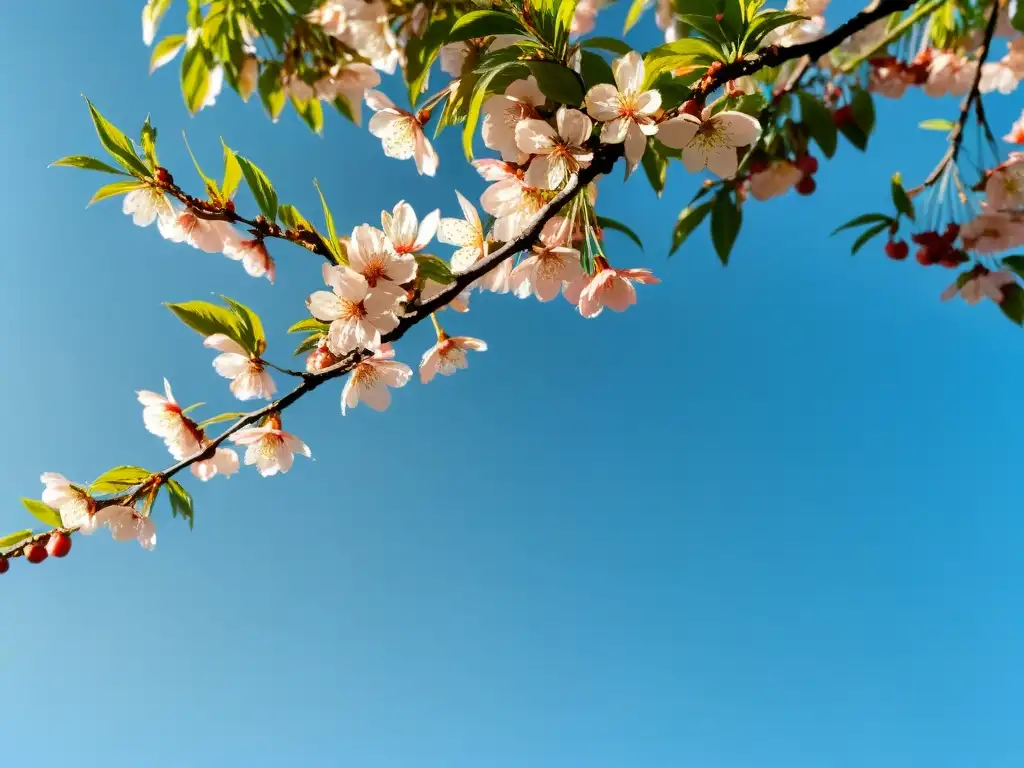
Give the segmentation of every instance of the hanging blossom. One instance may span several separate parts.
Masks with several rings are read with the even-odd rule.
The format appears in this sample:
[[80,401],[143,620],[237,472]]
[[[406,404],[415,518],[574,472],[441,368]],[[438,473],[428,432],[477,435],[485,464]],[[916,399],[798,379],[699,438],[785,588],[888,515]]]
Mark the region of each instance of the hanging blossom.
[[243,239],[233,227],[227,234],[222,251],[224,255],[233,260],[241,262],[247,274],[256,278],[266,276],[269,282],[273,283],[275,279],[275,263],[262,239]]
[[941,51],[933,55],[929,64],[927,80],[923,87],[926,94],[933,97],[941,97],[947,95],[961,96],[967,93],[973,82],[977,66],[976,62],[969,61],[966,56],[950,51]]
[[401,286],[414,280],[417,270],[417,264],[414,257],[408,253],[402,253],[393,248],[384,232],[369,225],[364,224],[355,227],[348,245],[349,269],[361,275],[367,286],[368,290],[390,295],[393,302],[403,297],[407,291]]
[[900,62],[891,56],[881,59],[869,61],[870,67],[868,87],[869,91],[893,99],[901,98],[905,93],[908,87],[915,82],[912,73]]
[[578,36],[588,34],[595,28],[597,15],[600,7],[597,0],[579,0],[575,8],[570,28],[570,34]]
[[221,352],[213,361],[213,367],[219,375],[232,380],[229,388],[236,398],[242,401],[259,398],[270,400],[277,390],[271,377],[258,357],[251,357],[239,343],[225,335],[218,333],[207,337],[204,341],[204,346],[215,349]]
[[356,407],[360,402],[377,411],[385,411],[391,403],[391,394],[389,388],[399,388],[405,386],[412,377],[412,371],[409,366],[393,360],[395,354],[390,345],[383,345],[373,356],[360,362],[352,372],[346,382],[341,397],[341,411],[344,416],[348,409]]
[[679,37],[679,32],[676,26],[675,19],[675,10],[674,6],[675,0],[657,0],[655,19],[657,28],[664,32],[664,39],[666,43],[675,42]]
[[380,347],[381,336],[393,330],[398,325],[399,297],[389,290],[370,290],[367,280],[359,273],[344,265],[332,266],[326,264],[322,267],[324,280],[334,291],[316,291],[306,302],[312,315],[319,320],[331,323],[327,338],[328,347],[335,355],[343,355],[355,349]]
[[983,203],[981,212],[971,220],[963,224],[960,230],[960,236],[965,248],[981,254],[989,254],[1001,252],[1024,244],[1024,222],[1015,221],[1010,215],[992,210]]
[[727,111],[711,114],[711,107],[704,107],[700,117],[686,113],[662,123],[658,128],[658,137],[667,147],[682,150],[682,162],[689,172],[698,172],[706,168],[722,178],[732,178],[738,169],[737,149],[755,143],[762,129],[757,119],[741,112]]
[[615,84],[599,84],[590,89],[586,95],[586,108],[591,118],[603,123],[600,135],[601,142],[607,144],[625,143],[625,155],[630,173],[639,164],[646,148],[647,136],[656,134],[658,130],[653,118],[661,107],[661,94],[655,90],[641,91],[645,77],[644,62],[637,52],[633,51],[614,62],[612,66]]
[[524,154],[535,156],[530,162],[524,178],[526,184],[540,189],[557,190],[566,182],[571,175],[590,165],[594,153],[584,145],[591,137],[593,122],[580,111],[562,106],[557,112],[555,128],[543,120],[527,119],[519,122],[515,130],[516,144]]
[[156,528],[154,523],[148,516],[144,516],[132,507],[123,505],[114,505],[101,508],[78,530],[85,535],[91,535],[101,527],[107,527],[111,532],[113,539],[120,542],[135,540],[145,549],[151,551],[156,548]]
[[1016,279],[1011,273],[1003,270],[992,272],[983,266],[979,265],[973,269],[968,278],[963,283],[959,280],[948,287],[941,295],[941,300],[946,301],[958,295],[970,305],[975,305],[987,297],[999,305],[1004,301],[1003,287],[1012,284],[1016,284]]
[[437,343],[423,354],[420,365],[420,377],[422,383],[428,383],[438,374],[450,376],[460,369],[464,369],[468,367],[467,351],[475,351],[482,352],[488,350],[485,342],[479,339],[471,337],[450,337],[439,329]]
[[162,226],[166,226],[165,222],[171,222],[175,215],[174,210],[165,193],[159,189],[148,185],[142,188],[131,191],[124,197],[122,207],[124,214],[131,216],[134,224],[143,227],[147,227],[159,220]]
[[482,135],[485,146],[500,153],[503,161],[523,164],[529,156],[519,148],[516,137],[516,128],[521,121],[540,118],[537,108],[544,105],[546,98],[540,90],[534,77],[530,77],[524,80],[516,80],[507,87],[504,94],[491,96],[484,103],[483,108]]
[[661,282],[647,269],[640,268],[628,269],[611,268],[603,257],[598,256],[595,260],[596,270],[593,276],[585,275],[565,287],[563,294],[570,303],[576,305],[580,314],[585,318],[593,318],[600,314],[605,306],[619,313],[636,303],[636,293],[633,283],[656,284]]
[[1021,116],[1012,125],[1009,133],[1003,137],[1003,140],[1008,143],[1017,144],[1024,144],[1024,110],[1022,110]]
[[1009,159],[991,172],[988,176],[985,186],[986,203],[994,211],[1004,211],[1024,207],[1024,153],[1011,153]]
[[230,437],[236,445],[245,446],[246,450],[244,461],[247,466],[255,465],[260,475],[266,477],[281,473],[285,473],[292,467],[295,453],[310,458],[310,449],[296,436],[281,429],[280,415],[275,413],[267,417],[262,426],[242,429]]
[[438,166],[438,156],[423,131],[423,124],[420,117],[397,107],[387,96],[377,90],[368,90],[365,96],[366,103],[375,113],[369,122],[369,129],[372,135],[381,139],[385,156],[403,160],[413,158],[416,164],[417,170],[421,175],[434,176]]
[[330,0],[307,14],[306,19],[312,23],[322,26],[325,32],[353,49],[362,57],[370,61],[374,68],[392,75],[401,57],[398,42],[390,27],[387,8],[380,0]]
[[982,74],[978,89],[983,93],[995,91],[1005,95],[1014,91],[1024,75],[1024,36],[1019,36],[1008,44],[1008,52],[999,62],[987,62],[982,67]]
[[765,170],[751,174],[749,181],[750,194],[759,201],[763,201],[783,195],[796,185],[804,176],[804,172],[791,161],[786,159],[771,163]]
[[65,528],[78,528],[87,524],[95,508],[95,503],[83,489],[73,484],[64,476],[58,473],[47,472],[41,475],[40,480],[44,484],[44,488],[41,499],[44,504],[58,511],[61,519],[61,525]]
[[341,98],[348,107],[356,124],[362,125],[362,103],[368,90],[376,87],[382,82],[379,74],[371,65],[360,62],[340,63],[333,65],[328,73],[314,83],[314,90],[319,98],[328,101]]
[[224,251],[226,243],[240,238],[232,225],[226,221],[205,219],[199,216],[189,207],[176,212],[172,220],[160,218],[158,222],[161,233],[168,240],[179,243],[183,242],[207,253],[220,253]]
[[[383,211],[381,217],[383,231],[391,248],[397,255],[407,257],[412,264],[415,274],[415,260],[410,256],[425,249],[437,231],[441,213],[436,209],[429,214],[420,223],[413,207],[403,200],[395,205],[391,214]],[[404,280],[398,280],[399,283],[410,281],[414,275]]]
[[532,295],[544,303],[555,298],[566,284],[576,282],[585,276],[580,260],[579,250],[567,246],[569,238],[569,223],[564,217],[554,217],[546,223],[540,234],[538,243],[533,246],[529,256],[523,259],[512,271],[510,279],[511,289],[518,298],[526,298]]
[[498,160],[482,160],[474,162],[474,166],[483,178],[494,183],[485,190],[480,199],[483,210],[495,217],[491,233],[495,239],[502,242],[510,241],[523,232],[553,195],[550,191],[528,186],[515,168]]

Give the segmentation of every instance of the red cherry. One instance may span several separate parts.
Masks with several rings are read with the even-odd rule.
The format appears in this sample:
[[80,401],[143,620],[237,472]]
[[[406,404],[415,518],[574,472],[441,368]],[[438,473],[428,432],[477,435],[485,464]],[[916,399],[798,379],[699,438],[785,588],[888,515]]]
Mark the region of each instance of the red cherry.
[[47,550],[43,545],[36,543],[31,543],[24,550],[25,557],[29,563],[38,564],[45,560],[48,556]]
[[699,118],[701,117],[703,109],[703,105],[695,99],[690,99],[682,104],[680,108],[681,113],[690,115]]
[[851,122],[854,120],[853,109],[848,105],[844,105],[836,110],[833,114],[833,121],[836,126],[841,126]]
[[916,259],[921,266],[929,266],[935,263],[935,261],[931,250],[926,247],[921,247],[916,253]]
[[717,13],[714,18],[715,18],[716,22],[721,23],[724,19],[724,13]]
[[750,173],[755,174],[762,173],[770,168],[770,164],[764,160],[752,160],[750,164]]
[[944,231],[942,238],[946,243],[951,244],[958,237],[960,230],[960,225],[954,222],[950,222]]
[[49,539],[46,548],[50,556],[61,558],[65,557],[71,551],[72,542],[70,536],[62,533],[55,533]]
[[6,573],[9,569],[9,563],[8,559],[4,557],[0,557],[0,575]]
[[903,260],[909,255],[909,247],[905,241],[889,241],[885,247],[885,252],[888,257],[895,260]]
[[816,183],[811,176],[803,176],[796,185],[796,191],[801,195],[810,195],[814,193],[816,189]]
[[799,157],[796,161],[797,167],[807,176],[814,174],[818,171],[819,163],[817,159],[811,155],[807,154]]
[[228,200],[225,204],[225,209],[231,212],[235,212],[235,204],[232,200]]

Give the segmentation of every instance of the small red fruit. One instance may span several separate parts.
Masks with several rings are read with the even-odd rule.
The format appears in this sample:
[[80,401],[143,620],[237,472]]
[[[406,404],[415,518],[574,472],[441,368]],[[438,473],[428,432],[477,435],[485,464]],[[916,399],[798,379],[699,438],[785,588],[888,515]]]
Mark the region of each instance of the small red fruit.
[[814,193],[816,189],[816,183],[811,176],[803,176],[796,185],[796,190],[798,194],[806,196]]
[[681,113],[690,115],[695,117],[700,118],[703,110],[703,105],[695,99],[690,99],[682,104],[680,108]]
[[833,114],[833,121],[836,126],[841,126],[849,123],[853,121],[854,117],[852,108],[848,105],[844,105],[836,110]]
[[916,259],[920,265],[925,266],[933,265],[935,261],[932,251],[926,247],[921,247],[916,254]]
[[9,563],[8,559],[4,557],[0,557],[0,575],[6,573],[9,569]]
[[760,160],[752,160],[749,169],[751,174],[757,174],[766,171],[770,168],[770,164],[761,158]]
[[885,247],[885,252],[888,257],[895,260],[903,260],[909,255],[909,247],[906,242],[901,240],[902,241],[889,241]]
[[50,556],[61,558],[65,557],[71,551],[72,542],[70,536],[62,533],[57,533],[50,536],[46,549]]
[[162,183],[169,184],[173,182],[173,177],[167,169],[159,166],[156,170],[155,176],[158,181]]
[[724,19],[724,13],[717,13],[714,18],[715,18],[716,22],[721,23]]
[[45,560],[48,556],[47,550],[43,545],[36,543],[31,543],[24,550],[25,559],[30,563],[37,564]]
[[819,163],[817,159],[811,155],[807,154],[799,157],[796,161],[797,167],[807,176],[814,174],[818,171]]
[[235,212],[235,204],[233,200],[228,200],[225,204],[225,209],[231,212]]

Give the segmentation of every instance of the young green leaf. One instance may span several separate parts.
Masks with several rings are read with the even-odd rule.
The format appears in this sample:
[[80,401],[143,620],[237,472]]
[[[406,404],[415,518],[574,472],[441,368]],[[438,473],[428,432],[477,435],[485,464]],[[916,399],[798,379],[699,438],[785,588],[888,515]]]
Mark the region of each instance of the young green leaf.
[[226,296],[220,296],[230,307],[233,313],[238,317],[241,335],[240,344],[253,356],[258,356],[262,354],[266,346],[265,332],[260,317],[248,307]]
[[206,50],[200,43],[186,50],[182,60],[181,73],[181,88],[185,104],[190,114],[196,114],[205,102],[209,88],[210,76],[210,70],[207,60]]
[[20,499],[28,512],[38,519],[45,525],[50,528],[62,528],[63,524],[62,520],[58,512],[42,502],[37,500],[26,498]]
[[[418,265],[417,274],[418,278],[429,279],[444,286],[454,282],[455,278],[448,263],[439,257],[427,254],[419,254],[415,256]],[[320,332],[326,332],[324,329]]]
[[148,0],[142,11],[143,40],[147,46],[151,44],[158,29],[162,18],[171,4],[171,0]]
[[851,255],[855,255],[865,244],[890,227],[887,222],[881,222],[868,228],[861,233],[859,237],[855,240],[851,249]]
[[103,147],[124,169],[133,175],[145,177],[150,175],[150,171],[138,156],[130,139],[113,124],[106,120],[90,101],[86,99],[92,120],[98,136]]
[[802,121],[809,129],[812,137],[819,146],[826,157],[831,158],[835,153],[837,146],[837,128],[833,120],[830,110],[819,100],[814,95],[801,91],[797,94],[800,104]]
[[454,23],[454,17],[449,14],[430,22],[427,28],[421,36],[412,36],[405,48],[406,59],[405,76],[408,87],[410,105],[415,106],[422,93],[431,68],[441,48],[445,44]]
[[711,212],[711,237],[716,252],[724,267],[728,264],[730,254],[742,224],[742,212],[734,200],[730,190],[723,188],[715,198]]
[[517,35],[530,36],[529,32],[516,17],[508,13],[495,10],[474,10],[460,17],[451,28],[447,41],[454,42],[499,35]]
[[300,101],[292,97],[291,102],[297,113],[304,122],[317,134],[322,135],[324,124],[324,118],[323,111],[320,100],[315,97],[305,101]]
[[635,25],[640,19],[644,12],[651,4],[653,0],[632,0],[625,19],[623,29],[623,35],[627,34]]
[[236,421],[248,414],[244,412],[227,412],[209,418],[198,423],[197,427],[203,430],[210,426],[228,421]]
[[891,182],[891,194],[894,206],[901,215],[906,215],[912,222],[915,218],[915,212],[913,204],[902,184],[901,178],[901,174],[897,172],[893,176]]
[[288,204],[283,204],[279,206],[278,214],[279,218],[284,225],[289,228],[295,230],[299,229],[300,227],[312,231],[316,229],[313,226],[299,211],[295,206]]
[[258,82],[258,89],[262,102],[273,122],[277,121],[287,102],[287,97],[281,83],[281,62],[271,61],[263,66]]
[[598,216],[597,221],[598,226],[605,230],[612,230],[617,231],[625,235],[643,251],[643,246],[642,242],[638,235],[628,226],[614,219],[608,217]]
[[33,535],[33,531],[30,529],[26,529],[0,538],[0,550],[5,550],[16,546]]
[[141,467],[126,465],[113,468],[105,472],[90,484],[89,491],[91,495],[118,493],[141,484],[150,478],[153,473]]
[[213,200],[218,200],[220,197],[220,191],[216,182],[203,171],[189,144],[184,130],[182,134],[184,142],[198,174],[203,181],[208,196]]
[[194,524],[194,510],[192,497],[182,485],[175,480],[172,479],[167,481],[166,486],[172,510],[173,517],[181,517],[187,521],[191,530]]
[[125,172],[114,168],[99,160],[90,156],[78,155],[72,155],[60,159],[50,164],[50,167],[70,167],[103,172],[111,174],[129,176]]
[[919,127],[924,130],[948,132],[954,129],[956,124],[947,119],[934,118],[922,121],[919,123]]
[[1006,269],[1008,269],[1016,274],[1020,277],[1024,278],[1024,255],[1013,255],[1005,257],[1001,260],[1002,266]]
[[614,76],[610,66],[603,57],[591,51],[583,50],[581,54],[580,65],[580,75],[583,80],[586,91],[599,83],[614,83]]
[[334,219],[318,181],[314,179],[314,184],[319,194],[322,205],[328,237],[324,240],[336,263],[341,264],[348,264],[347,259],[344,253],[336,231]]
[[653,48],[644,56],[646,88],[661,74],[679,69],[689,69],[708,66],[715,61],[722,61],[726,58],[718,48],[708,41],[697,38],[685,38]]
[[319,342],[323,335],[319,333],[312,333],[304,340],[300,344],[292,354],[296,356],[309,352],[316,348],[319,344]]
[[270,180],[260,168],[244,157],[236,155],[237,160],[240,165],[242,173],[258,206],[268,221],[272,222],[276,220],[278,204],[277,194]]
[[242,178],[242,172],[240,164],[234,152],[227,145],[221,138],[223,148],[224,162],[224,176],[220,191],[222,196],[225,201],[230,200],[234,197]]
[[831,234],[833,236],[845,230],[870,223],[884,222],[891,225],[893,219],[885,214],[877,213],[869,213],[860,215],[837,227]]
[[1007,317],[1017,325],[1024,325],[1024,291],[1019,284],[1013,283],[1002,287],[1002,292],[1003,300],[999,305],[1000,308]]
[[312,331],[324,333],[328,331],[330,324],[313,318],[307,318],[298,321],[288,328],[287,332],[290,333],[313,332]]
[[695,207],[688,207],[681,212],[673,232],[672,244],[669,255],[674,254],[681,246],[689,236],[704,220],[712,208],[713,202],[709,201]]
[[753,17],[741,42],[740,49],[742,53],[756,50],[764,38],[772,31],[788,24],[800,21],[807,17],[785,11],[774,11],[768,10]]
[[159,166],[156,149],[157,129],[153,127],[148,114],[140,130],[140,142],[142,146],[144,155],[149,168],[154,170]]
[[204,301],[193,301],[174,304],[170,303],[166,305],[184,324],[204,337],[220,333],[225,335],[242,345],[243,334],[242,321],[236,313],[224,307]]
[[161,40],[154,48],[150,60],[149,72],[151,74],[159,68],[165,65],[174,59],[185,43],[185,35],[179,34],[168,36]]
[[144,183],[136,181],[122,181],[113,183],[104,186],[97,190],[87,205],[88,206],[105,199],[146,187]]
[[875,114],[872,96],[869,92],[861,88],[852,88],[851,93],[851,99],[850,104],[856,125],[864,135],[866,144],[867,137],[871,134],[875,125]]
[[615,38],[599,36],[585,39],[581,43],[582,47],[588,49],[599,49],[606,50],[619,56],[624,56],[634,49],[623,41]]
[[536,81],[539,89],[548,99],[558,103],[573,106],[578,106],[582,103],[584,96],[583,86],[579,76],[572,70],[558,63],[543,61],[532,61],[527,64]]

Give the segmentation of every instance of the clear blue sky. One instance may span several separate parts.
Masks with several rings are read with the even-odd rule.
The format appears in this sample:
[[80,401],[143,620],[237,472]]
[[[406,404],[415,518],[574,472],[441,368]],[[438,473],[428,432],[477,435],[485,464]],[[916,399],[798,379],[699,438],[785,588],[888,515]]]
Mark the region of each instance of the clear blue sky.
[[[385,416],[360,408],[342,419],[336,384],[285,414],[315,454],[286,476],[263,480],[252,471],[192,487],[198,508],[194,532],[161,510],[156,553],[100,536],[78,540],[69,559],[31,568],[19,562],[0,582],[0,737],[3,765],[155,767],[357,766],[361,768],[611,768],[673,766],[708,768],[1019,768],[1024,758],[1023,524],[1017,483],[1021,333],[992,308],[938,303],[950,272],[887,261],[878,247],[854,257],[827,233],[840,221],[884,205],[892,169],[919,179],[943,151],[943,137],[915,129],[919,119],[953,114],[955,103],[915,96],[881,106],[882,128],[868,157],[846,147],[820,171],[818,195],[750,205],[731,268],[721,269],[703,232],[667,261],[668,231],[695,182],[677,166],[660,202],[640,180],[604,182],[601,208],[643,233],[645,254],[613,235],[613,262],[651,267],[664,279],[626,313],[584,322],[565,305],[479,295],[469,315],[450,318],[450,331],[481,336],[492,345],[464,374],[400,391]],[[65,154],[99,152],[80,92],[133,133],[149,111],[161,132],[162,156],[180,181],[195,184],[179,131],[211,166],[219,160],[218,135],[263,166],[284,198],[319,216],[311,179],[318,176],[344,228],[376,218],[399,198],[455,215],[454,187],[475,198],[484,185],[462,161],[456,134],[444,137],[438,178],[419,179],[412,164],[385,159],[376,140],[333,116],[319,139],[288,115],[276,126],[232,96],[194,119],[187,118],[172,70],[147,77],[136,2],[4,3],[0,135],[5,147],[0,215],[4,238],[0,393],[7,436],[0,476],[4,530],[29,524],[16,499],[39,494],[44,469],[85,481],[116,463],[168,464],[162,444],[144,431],[134,393],[169,377],[181,399],[224,411],[234,406],[198,337],[177,323],[160,303],[229,294],[260,310],[271,332],[270,355],[283,362],[292,348],[282,329],[305,314],[303,299],[320,286],[319,263],[299,249],[277,246],[278,285],[250,279],[235,262],[169,243],[130,224],[113,201],[83,208],[102,176],[45,166]],[[415,364],[432,333],[421,327],[399,345],[399,358]],[[989,99],[999,127],[1010,124],[1013,99]],[[601,19],[609,31],[621,24],[620,8]]]

